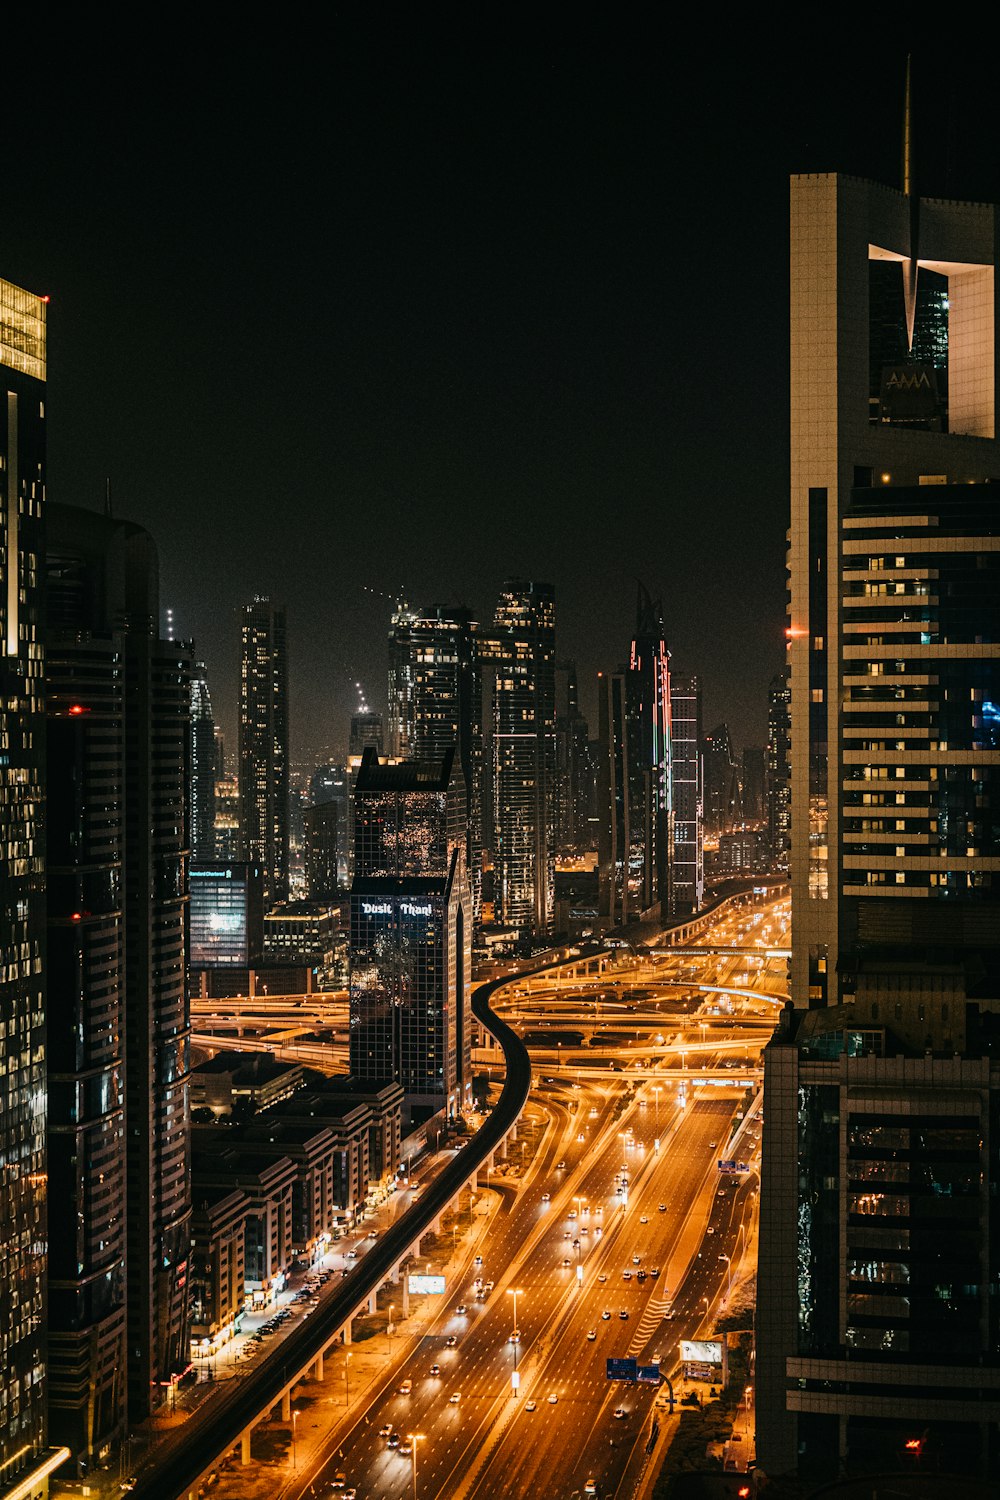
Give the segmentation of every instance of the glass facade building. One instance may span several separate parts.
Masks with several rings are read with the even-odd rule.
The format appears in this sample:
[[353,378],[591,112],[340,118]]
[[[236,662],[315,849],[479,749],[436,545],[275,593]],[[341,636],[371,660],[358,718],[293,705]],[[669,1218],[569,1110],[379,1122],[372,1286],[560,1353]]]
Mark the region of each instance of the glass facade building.
[[263,869],[265,906],[289,898],[289,799],[288,672],[285,610],[259,595],[243,609],[241,637],[241,680],[239,737],[239,781],[241,858],[261,865]]
[[46,1262],[47,1258],[45,880],[43,832],[45,715],[42,619],[45,485],[46,301],[0,279],[0,390],[4,397],[0,442],[0,767],[0,1057],[3,1078],[0,1145],[4,1170],[0,1207],[3,1253],[0,1272],[0,1346],[3,1350],[4,1377],[0,1387],[0,1472],[5,1482],[38,1470],[45,1445],[46,1357]]
[[410,1123],[442,1111],[453,1117],[468,1100],[471,1086],[468,998],[471,975],[472,900],[465,868],[466,814],[463,779],[451,749],[438,761],[380,764],[370,749],[362,759],[355,790],[355,868],[350,899],[350,1066],[352,1076],[365,1085],[395,1080],[403,1087]]
[[704,901],[703,806],[703,778],[700,681],[696,675],[673,672],[671,682],[672,771],[674,810],[671,904],[676,915],[699,911]]
[[190,796],[190,846],[192,859],[210,860],[216,857],[215,836],[215,788],[218,757],[215,728],[205,666],[196,662],[192,675],[191,688],[191,740],[190,755],[191,773]]
[[263,873],[259,865],[243,862],[193,862],[190,868],[189,936],[189,965],[192,970],[233,967],[250,968],[260,960],[263,940]]

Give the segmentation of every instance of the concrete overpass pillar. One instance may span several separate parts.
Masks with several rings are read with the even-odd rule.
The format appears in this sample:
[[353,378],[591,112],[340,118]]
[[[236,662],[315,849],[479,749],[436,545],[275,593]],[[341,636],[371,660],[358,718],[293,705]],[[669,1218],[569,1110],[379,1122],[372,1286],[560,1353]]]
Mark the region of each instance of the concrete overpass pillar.
[[289,1387],[282,1395],[281,1402],[281,1421],[286,1422],[291,1422],[291,1391]]
[[400,1264],[398,1262],[389,1275],[393,1284],[398,1284],[400,1280],[401,1268]]
[[409,1275],[408,1271],[404,1271],[401,1278],[402,1284],[402,1292],[401,1317],[404,1319],[409,1317]]
[[312,1369],[313,1378],[317,1381],[322,1382],[324,1378],[324,1355],[322,1351],[318,1355]]
[[500,1156],[501,1160],[506,1160],[508,1153],[507,1139],[505,1137],[498,1146],[497,1153]]
[[510,1143],[515,1143],[517,1140],[517,1125],[516,1121],[511,1127],[511,1128],[507,1138]]
[[369,1293],[367,1308],[369,1315],[374,1314],[376,1310],[376,1306],[377,1296],[375,1292]]
[[345,1346],[350,1346],[352,1342],[352,1319],[348,1319],[343,1328],[342,1332],[343,1342]]
[[252,1429],[249,1427],[242,1432],[240,1441],[241,1445],[241,1466],[246,1466],[250,1464],[251,1460],[251,1437]]
[[432,1233],[436,1236],[440,1235],[441,1229],[441,1215],[436,1215],[431,1226]]
[[419,1257],[420,1249],[421,1237],[418,1236],[411,1246],[410,1251],[411,1255],[415,1258]]

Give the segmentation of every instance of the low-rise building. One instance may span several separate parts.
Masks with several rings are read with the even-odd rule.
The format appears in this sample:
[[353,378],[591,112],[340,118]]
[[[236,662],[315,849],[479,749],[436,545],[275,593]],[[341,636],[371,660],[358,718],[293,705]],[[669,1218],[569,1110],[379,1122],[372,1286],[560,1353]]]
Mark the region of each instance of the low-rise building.
[[237,1329],[245,1304],[245,1238],[249,1201],[243,1189],[201,1180],[196,1161],[193,1170],[191,1321],[192,1347],[195,1352],[213,1349],[225,1343]]

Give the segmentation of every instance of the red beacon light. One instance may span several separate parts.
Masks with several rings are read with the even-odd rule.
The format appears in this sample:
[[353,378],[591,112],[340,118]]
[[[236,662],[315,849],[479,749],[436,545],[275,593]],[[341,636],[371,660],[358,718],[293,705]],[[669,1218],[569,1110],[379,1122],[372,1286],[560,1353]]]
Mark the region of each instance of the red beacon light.
[[80,716],[90,712],[90,708],[78,703],[73,704],[71,704],[68,711],[71,716]]

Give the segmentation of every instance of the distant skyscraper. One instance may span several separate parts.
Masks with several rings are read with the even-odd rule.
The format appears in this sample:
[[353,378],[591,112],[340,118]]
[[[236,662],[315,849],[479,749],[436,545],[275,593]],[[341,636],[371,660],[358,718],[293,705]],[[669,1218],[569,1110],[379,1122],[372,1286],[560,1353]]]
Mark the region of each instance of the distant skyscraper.
[[394,612],[389,639],[389,712],[391,753],[406,760],[440,760],[448,748],[454,748],[465,785],[468,817],[467,866],[473,897],[474,922],[478,926],[481,913],[482,860],[482,699],[476,623],[466,607],[437,607],[423,615],[402,604]]
[[[179,642],[158,640],[158,569],[155,545],[143,528],[91,512],[51,504],[46,540],[47,622],[51,644],[49,777],[52,862],[49,897],[50,952],[61,983],[50,992],[50,1142],[53,1182],[76,1232],[53,1243],[50,1268],[53,1417],[87,1463],[121,1430],[122,1382],[127,1382],[129,1422],[136,1423],[167,1398],[170,1380],[188,1365],[188,1272],[191,1215],[188,1084],[190,1033],[186,988],[187,812],[189,781],[191,652]],[[123,1293],[128,1357],[121,1364]]]
[[590,848],[589,804],[591,771],[589,756],[589,732],[587,722],[580,709],[576,664],[568,660],[555,663],[555,770],[553,798],[556,846],[558,852],[575,852]]
[[764,821],[765,815],[766,752],[763,746],[748,746],[743,749],[740,779],[740,797],[742,821],[746,824],[758,824]]
[[0,1151],[3,1166],[0,1277],[0,1347],[3,1351],[2,1410],[0,1414],[0,1474],[3,1482],[40,1480],[44,1464],[46,1379],[46,1206],[45,889],[43,836],[45,713],[43,673],[41,559],[44,553],[45,451],[46,301],[0,279],[0,386],[5,398],[0,434],[0,537],[3,563],[0,575],[0,748],[0,841],[0,1065],[3,1075]]
[[703,747],[704,779],[704,823],[706,833],[716,838],[731,831],[741,820],[739,768],[736,761],[728,726],[722,723],[706,735]]
[[602,915],[617,924],[634,920],[653,908],[668,909],[672,821],[670,671],[660,605],[653,602],[647,590],[639,584],[637,618],[628,667],[602,678],[601,713],[602,774],[605,792],[600,845],[600,898]]
[[768,832],[772,861],[778,868],[787,870],[790,839],[790,699],[789,672],[787,666],[771,680],[768,697],[768,742],[766,754],[766,785]]
[[671,679],[672,760],[674,809],[674,822],[671,897],[673,909],[678,915],[700,910],[704,897],[702,734],[700,681],[696,675],[673,672]]
[[471,972],[472,902],[465,867],[466,814],[463,779],[452,748],[438,761],[380,764],[372,748],[365,752],[355,786],[355,871],[351,891],[350,975],[350,1073],[367,1085],[394,1079],[404,1087],[408,1117],[414,1122],[444,1109],[452,1117],[468,1099],[471,1087],[468,994]]
[[266,907],[289,897],[289,771],[287,642],[285,610],[260,595],[243,609],[239,746],[240,831],[244,857],[261,865],[264,872],[264,898]]
[[217,754],[214,722],[205,666],[200,662],[195,664],[191,682],[190,819],[191,831],[190,844],[192,858],[202,860],[213,859],[215,855],[215,790]]
[[492,631],[481,642],[484,699],[490,743],[494,893],[495,920],[540,936],[551,931],[554,912],[555,834],[553,785],[555,772],[555,623],[553,590],[549,584],[515,580],[504,585],[495,613]]
[[352,790],[347,768],[328,764],[318,768],[310,781],[310,805],[304,812],[306,885],[309,898],[314,901],[332,901],[348,887],[351,862],[349,842],[351,826],[350,805]]
[[378,755],[382,755],[384,740],[382,715],[363,704],[352,713],[350,725],[349,752],[350,756],[361,756],[366,748],[372,747]]
[[[1000,1473],[996,1202],[999,1177],[997,1031],[1000,998],[1000,571],[997,548],[997,207],[917,198],[906,192],[836,174],[793,177],[791,199],[791,518],[790,547],[792,1007],[765,1055],[765,1120],[758,1286],[757,1452],[769,1477],[794,1468],[815,1475],[892,1471],[907,1462],[944,1473]],[[869,368],[874,308],[868,266],[894,276],[905,326],[914,327],[918,287],[928,268],[947,277],[947,409],[913,340],[884,378],[878,408],[870,403]]]

